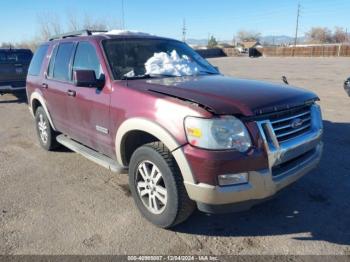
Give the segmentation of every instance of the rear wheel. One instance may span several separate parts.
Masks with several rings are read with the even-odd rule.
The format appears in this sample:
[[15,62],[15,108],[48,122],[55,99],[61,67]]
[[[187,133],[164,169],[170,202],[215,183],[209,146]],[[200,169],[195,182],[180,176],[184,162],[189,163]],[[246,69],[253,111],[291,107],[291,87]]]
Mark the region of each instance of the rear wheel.
[[46,150],[48,151],[52,150],[58,146],[58,144],[56,140],[56,134],[54,130],[52,128],[49,121],[45,111],[42,107],[38,107],[35,113],[35,118],[37,135],[41,146]]
[[155,142],[143,146],[137,149],[132,156],[129,167],[129,182],[134,200],[138,208],[145,218],[154,224],[160,227],[167,228],[174,226],[186,220],[192,213],[195,207],[194,201],[190,200],[185,189],[180,171],[170,151],[166,148],[164,144],[160,142]]

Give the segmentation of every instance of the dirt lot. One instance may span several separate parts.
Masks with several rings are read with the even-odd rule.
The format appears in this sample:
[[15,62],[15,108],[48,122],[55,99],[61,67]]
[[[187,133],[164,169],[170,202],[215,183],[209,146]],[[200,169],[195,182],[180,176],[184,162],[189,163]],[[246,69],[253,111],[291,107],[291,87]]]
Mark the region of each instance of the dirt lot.
[[342,88],[343,80],[350,75],[350,59],[326,58],[315,59],[305,58],[221,58],[211,60],[213,64],[218,65],[223,73],[233,76],[279,82],[282,75],[286,75],[291,84],[311,89],[319,94],[324,115],[325,137],[325,153],[320,167],[283,192],[275,199],[246,212],[227,215],[214,216],[197,212],[185,223],[172,230],[163,230],[153,226],[141,218],[128,191],[126,174],[118,176],[67,150],[50,153],[45,152],[38,146],[32,119],[22,96],[5,95],[0,98],[0,254],[206,254],[350,254],[350,161],[350,100]]

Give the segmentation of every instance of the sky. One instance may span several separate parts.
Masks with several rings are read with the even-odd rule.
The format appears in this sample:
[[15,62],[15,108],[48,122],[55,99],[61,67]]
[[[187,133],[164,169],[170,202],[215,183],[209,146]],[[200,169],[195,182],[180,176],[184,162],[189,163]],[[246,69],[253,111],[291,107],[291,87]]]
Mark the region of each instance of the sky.
[[[177,0],[173,1],[165,0],[124,0],[124,20],[125,28],[129,30],[135,30],[178,39],[182,39],[182,30],[183,20],[186,19],[187,38],[207,39],[209,35],[213,35],[219,40],[231,40],[238,30],[252,30],[257,31],[264,35],[283,35],[294,36],[295,32],[297,8],[299,1],[301,5],[300,28],[300,35],[302,35],[312,27],[319,26],[333,28],[337,26],[350,29],[349,16],[350,0],[252,0],[248,1],[240,0]],[[67,28],[67,13],[72,14],[82,21],[87,15],[95,20],[100,20],[106,22],[114,28],[120,28],[122,24],[122,0],[18,0],[14,1],[1,1],[0,30],[0,42],[19,42],[29,40],[39,34],[39,20],[46,17],[57,17],[62,24],[62,28]]]

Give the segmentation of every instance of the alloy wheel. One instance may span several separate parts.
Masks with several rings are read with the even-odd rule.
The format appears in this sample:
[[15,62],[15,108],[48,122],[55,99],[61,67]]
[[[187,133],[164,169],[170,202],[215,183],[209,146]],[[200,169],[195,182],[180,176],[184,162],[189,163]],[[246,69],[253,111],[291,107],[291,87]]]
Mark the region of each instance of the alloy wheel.
[[48,127],[47,122],[42,114],[39,115],[38,128],[40,137],[43,143],[46,144],[48,141]]
[[150,161],[146,160],[139,164],[137,169],[136,182],[137,190],[138,194],[144,205],[151,213],[156,214],[160,214],[165,210],[167,202],[167,189],[166,189],[162,174],[157,166]]

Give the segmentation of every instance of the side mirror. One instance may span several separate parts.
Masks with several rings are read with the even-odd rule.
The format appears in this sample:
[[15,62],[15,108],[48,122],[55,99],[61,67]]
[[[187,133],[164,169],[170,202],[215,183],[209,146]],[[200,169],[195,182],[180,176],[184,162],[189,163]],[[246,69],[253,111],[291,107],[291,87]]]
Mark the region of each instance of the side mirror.
[[344,83],[344,88],[350,98],[350,78],[348,78]]
[[287,85],[289,85],[289,83],[286,76],[282,76],[282,81]]
[[103,76],[101,79],[101,80],[96,79],[95,71],[93,70],[74,70],[73,73],[73,81],[75,85],[75,86],[82,87],[89,87],[101,89],[103,88],[105,83],[104,78]]
[[343,83],[346,85],[350,86],[350,78],[349,78]]

